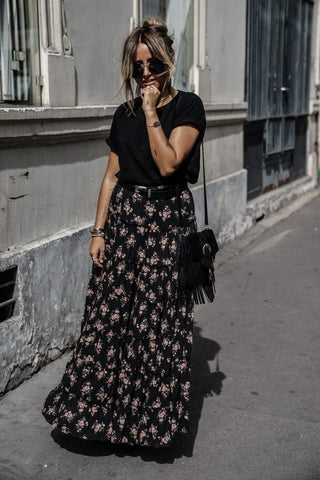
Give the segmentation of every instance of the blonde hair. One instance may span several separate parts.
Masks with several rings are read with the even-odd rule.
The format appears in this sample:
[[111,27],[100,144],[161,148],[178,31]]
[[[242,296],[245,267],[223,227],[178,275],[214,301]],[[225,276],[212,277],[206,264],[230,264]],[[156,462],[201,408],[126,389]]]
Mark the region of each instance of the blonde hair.
[[144,43],[149,49],[153,57],[161,60],[165,65],[167,74],[163,86],[163,93],[170,93],[171,85],[171,76],[175,74],[174,59],[174,51],[172,47],[173,41],[173,36],[168,34],[168,29],[164,22],[152,17],[147,17],[143,22],[142,26],[136,27],[129,35],[125,41],[123,49],[121,70],[122,82],[121,88],[124,88],[127,102],[132,113],[133,113],[134,97],[139,94],[139,86],[136,87],[136,92],[134,93],[132,82],[133,67],[136,51],[138,43]]

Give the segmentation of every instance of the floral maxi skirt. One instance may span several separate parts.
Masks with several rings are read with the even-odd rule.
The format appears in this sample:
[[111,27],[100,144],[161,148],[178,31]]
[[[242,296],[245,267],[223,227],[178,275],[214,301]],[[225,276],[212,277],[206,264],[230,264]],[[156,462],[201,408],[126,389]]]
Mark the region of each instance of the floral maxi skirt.
[[128,190],[116,183],[111,196],[105,230],[105,255],[102,269],[93,266],[86,296],[86,305],[79,338],[66,365],[61,382],[49,393],[41,409],[45,419],[61,432],[86,439],[155,447],[169,446],[177,432],[188,432],[188,407],[190,388],[190,368],[193,332],[194,301],[192,293],[180,291],[178,286],[179,274],[177,264],[177,254],[182,237],[197,230],[192,192],[187,188],[180,192],[181,219],[178,214],[177,196],[167,199],[148,199]]

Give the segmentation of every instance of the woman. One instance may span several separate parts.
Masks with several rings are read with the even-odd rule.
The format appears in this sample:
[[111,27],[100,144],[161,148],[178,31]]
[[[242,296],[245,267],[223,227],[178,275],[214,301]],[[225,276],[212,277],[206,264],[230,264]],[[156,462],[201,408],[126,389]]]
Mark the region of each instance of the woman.
[[[197,230],[193,199],[186,182],[196,183],[199,172],[199,148],[205,129],[205,115],[201,100],[194,94],[176,90],[171,85],[171,77],[174,72],[172,41],[164,24],[154,19],[148,19],[129,35],[124,45],[122,63],[122,73],[128,101],[116,110],[107,142],[111,149],[105,176],[102,182],[89,252],[94,263],[87,292],[85,312],[81,327],[81,335],[66,366],[61,383],[50,392],[42,408],[42,412],[47,421],[63,432],[86,439],[108,440],[114,443],[159,447],[169,446],[177,432],[188,432],[188,409],[194,302],[192,294],[179,290],[177,257],[182,237]],[[136,82],[139,96],[134,99],[132,79]]]

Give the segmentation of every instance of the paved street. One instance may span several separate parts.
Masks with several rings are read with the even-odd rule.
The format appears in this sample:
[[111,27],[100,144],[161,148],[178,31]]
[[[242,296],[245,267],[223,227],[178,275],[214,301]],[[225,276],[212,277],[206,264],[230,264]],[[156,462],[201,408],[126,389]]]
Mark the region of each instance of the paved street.
[[[243,236],[221,250],[217,264],[217,298],[215,303],[197,307],[193,356],[193,374],[191,408],[191,435],[180,435],[174,447],[161,450],[110,445],[106,443],[89,442],[65,436],[54,431],[41,415],[40,409],[46,395],[60,380],[69,354],[52,363],[0,400],[1,480],[112,480],[183,480],[320,480],[320,241],[320,196],[318,196],[289,216],[281,212],[282,220],[275,224],[264,220]],[[217,354],[219,350],[219,363],[217,371]]]

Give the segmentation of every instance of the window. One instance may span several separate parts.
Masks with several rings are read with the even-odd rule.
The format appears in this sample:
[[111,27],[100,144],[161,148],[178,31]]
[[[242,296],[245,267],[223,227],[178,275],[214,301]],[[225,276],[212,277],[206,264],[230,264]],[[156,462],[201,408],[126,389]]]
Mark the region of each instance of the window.
[[312,31],[313,25],[313,3],[309,0],[247,0],[247,54],[246,77],[246,98],[248,102],[248,116],[244,128],[244,165],[248,172],[248,198],[252,198],[304,175],[306,162],[306,146],[307,124],[306,119],[308,114]]
[[7,270],[0,272],[0,322],[10,318],[14,314],[15,300],[13,296],[16,280],[17,270],[17,266],[13,266]]
[[153,16],[166,22],[169,32],[174,32],[174,41],[176,72],[173,82],[174,87],[181,90],[193,91],[197,90],[196,85],[196,77],[194,65],[200,63],[194,60],[194,0],[177,0],[173,1],[165,0],[141,0],[138,18],[140,21],[149,16]]
[[12,105],[17,104],[29,104],[40,105],[40,72],[39,53],[38,20],[37,2],[33,0],[0,0],[0,103]]

